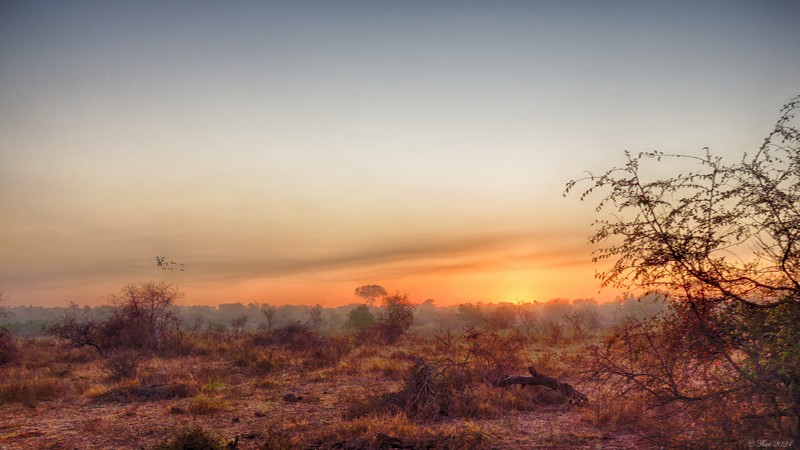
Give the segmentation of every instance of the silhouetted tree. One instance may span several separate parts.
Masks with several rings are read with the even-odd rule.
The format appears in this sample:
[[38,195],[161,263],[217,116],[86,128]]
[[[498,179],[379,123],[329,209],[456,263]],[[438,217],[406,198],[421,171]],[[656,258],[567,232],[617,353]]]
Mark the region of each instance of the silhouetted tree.
[[369,305],[372,307],[376,299],[386,297],[387,293],[385,289],[378,285],[367,285],[356,288],[354,292],[356,296],[360,297],[366,300]]
[[[800,217],[800,137],[794,117],[800,102],[799,96],[785,106],[775,127],[755,154],[745,154],[738,163],[728,164],[707,149],[703,156],[673,155],[660,152],[628,153],[626,165],[568,183],[567,192],[580,182],[589,182],[580,199],[600,190],[606,192],[596,210],[613,209],[613,216],[598,221],[590,242],[601,245],[593,260],[613,262],[610,268],[599,274],[602,284],[664,295],[671,309],[659,318],[629,322],[597,354],[598,372],[617,380],[623,389],[641,390],[652,396],[654,407],[671,408],[671,412],[703,415],[705,424],[715,423],[720,437],[732,429],[797,437],[800,432]],[[651,166],[666,162],[688,165],[687,171],[669,178],[652,178]]]

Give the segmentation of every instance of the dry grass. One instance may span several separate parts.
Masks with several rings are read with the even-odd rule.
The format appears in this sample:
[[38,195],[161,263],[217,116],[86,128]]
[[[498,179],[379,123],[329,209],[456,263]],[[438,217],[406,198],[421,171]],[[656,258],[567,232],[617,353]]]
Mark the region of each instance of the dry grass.
[[229,448],[224,438],[215,433],[204,429],[198,426],[182,430],[178,432],[171,438],[154,446],[152,450],[178,450],[193,449],[216,450],[223,450]]
[[3,374],[3,381],[0,381],[0,404],[11,403],[16,402],[30,404],[55,398],[63,392],[64,387],[60,379],[51,375],[33,374],[24,370],[8,370]]
[[226,410],[230,408],[230,402],[221,398],[204,395],[201,395],[188,399],[184,407],[188,413],[195,415],[202,415],[215,414]]
[[[393,445],[408,448],[590,448],[600,444],[608,448],[629,448],[636,438],[621,431],[618,438],[607,438],[608,433],[616,433],[612,419],[592,418],[590,410],[566,406],[558,395],[542,388],[498,388],[476,378],[476,373],[461,373],[453,368],[434,377],[436,392],[429,403],[397,399],[402,392],[413,397],[415,385],[408,378],[420,356],[436,364],[437,347],[431,338],[406,338],[391,346],[363,344],[353,347],[349,340],[333,341],[343,344],[342,350],[329,357],[300,346],[297,340],[306,335],[302,330],[295,334],[273,336],[267,341],[254,341],[249,337],[218,344],[215,350],[204,355],[193,351],[180,357],[141,359],[131,377],[108,377],[107,361],[88,352],[61,349],[34,342],[20,344],[32,351],[1,371],[32,383],[30,387],[9,389],[15,399],[10,408],[0,408],[0,448],[70,447],[74,448],[177,448],[197,437],[226,445],[238,436],[238,449],[342,448],[389,448]],[[556,372],[568,374],[570,357],[555,350],[548,360],[533,346],[525,350],[531,361]],[[46,407],[26,408],[48,398],[52,403]],[[0,391],[11,384],[3,376]],[[553,422],[564,422],[563,428],[553,427]]]

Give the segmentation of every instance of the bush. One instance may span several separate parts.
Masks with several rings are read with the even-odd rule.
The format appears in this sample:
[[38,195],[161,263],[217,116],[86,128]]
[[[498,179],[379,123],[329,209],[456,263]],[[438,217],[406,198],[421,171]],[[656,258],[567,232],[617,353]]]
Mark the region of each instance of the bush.
[[279,369],[286,365],[287,361],[278,351],[268,350],[249,343],[243,343],[233,347],[230,356],[234,364],[241,367],[246,367],[262,374],[265,374]]
[[122,349],[118,350],[113,350],[106,354],[103,364],[106,371],[111,379],[115,380],[135,378],[138,368],[142,360],[142,356],[139,351],[131,349]]
[[352,347],[349,339],[338,337],[327,337],[321,344],[314,347],[305,358],[303,363],[306,368],[315,369],[333,366],[339,363],[345,355],[349,353]]
[[360,305],[349,312],[347,320],[343,326],[346,329],[356,331],[360,331],[366,329],[375,323],[375,318],[369,309],[367,305]]
[[312,330],[306,325],[300,322],[296,322],[266,333],[253,340],[254,344],[259,345],[281,345],[291,350],[300,351],[320,345],[324,339],[316,332]]
[[73,304],[63,317],[47,327],[48,333],[65,340],[74,347],[92,346],[103,356],[112,351],[122,349],[135,349],[149,353],[165,353],[180,348],[181,334],[179,316],[175,309],[174,303],[182,294],[174,287],[165,283],[148,282],[137,285],[133,284],[127,285],[118,293],[105,298],[111,309],[111,317],[101,321],[92,317],[86,312],[81,313],[77,305]]
[[[612,265],[599,275],[603,285],[665,296],[670,308],[657,318],[630,322],[612,335],[605,347],[595,353],[596,372],[614,382],[620,393],[636,392],[647,398],[652,411],[663,417],[685,415],[700,428],[691,436],[679,429],[667,430],[664,439],[670,445],[740,445],[742,440],[764,436],[800,438],[800,260],[800,126],[797,121],[800,96],[783,106],[780,118],[761,146],[732,164],[706,150],[704,155],[674,155],[656,151],[633,154],[626,152],[626,165],[568,183],[567,192],[581,182],[589,182],[580,198],[605,190],[595,210],[612,209],[609,219],[598,220],[590,242],[603,245],[596,252],[595,261],[608,260]],[[685,169],[674,177],[657,178],[665,161]],[[709,441],[698,443],[700,434]]]
[[414,307],[410,302],[405,294],[396,293],[384,298],[384,308],[381,312],[378,317],[377,327],[385,341],[388,343],[393,343],[408,331],[413,324],[414,318]]

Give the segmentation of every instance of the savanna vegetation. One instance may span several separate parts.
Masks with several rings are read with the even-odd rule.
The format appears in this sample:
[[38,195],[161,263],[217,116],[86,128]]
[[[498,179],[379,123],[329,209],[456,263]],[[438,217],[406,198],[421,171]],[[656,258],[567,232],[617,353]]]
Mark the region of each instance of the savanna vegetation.
[[[628,152],[626,165],[570,182],[566,191],[580,190],[582,199],[598,198],[599,219],[590,240],[596,247],[595,259],[608,267],[598,275],[602,283],[634,292],[608,304],[585,299],[524,303],[471,303],[439,308],[432,299],[414,304],[407,295],[370,284],[355,289],[359,303],[335,308],[226,303],[217,307],[179,306],[180,290],[159,282],[127,285],[96,308],[4,308],[0,320],[0,448],[342,448],[730,448],[754,446],[791,446],[800,434],[800,133],[794,123],[799,97],[785,106],[777,123],[760,148],[731,164],[709,151],[699,156]],[[663,177],[664,168],[677,169],[677,175]]]
[[[229,304],[216,307],[188,307],[175,305],[181,294],[174,286],[156,282],[126,286],[97,307],[40,308],[22,307],[8,308],[14,354],[0,369],[4,375],[0,387],[4,446],[77,446],[81,448],[499,448],[537,447],[590,448],[598,444],[624,449],[641,438],[620,425],[626,420],[592,403],[600,391],[586,376],[585,349],[628,318],[645,319],[666,307],[658,296],[601,304],[588,299],[573,301],[558,299],[540,303],[479,303],[437,308],[433,299],[415,305],[403,293],[385,293],[370,307],[368,302],[335,308]],[[564,383],[592,399],[587,405],[532,376],[530,365],[542,376]]]

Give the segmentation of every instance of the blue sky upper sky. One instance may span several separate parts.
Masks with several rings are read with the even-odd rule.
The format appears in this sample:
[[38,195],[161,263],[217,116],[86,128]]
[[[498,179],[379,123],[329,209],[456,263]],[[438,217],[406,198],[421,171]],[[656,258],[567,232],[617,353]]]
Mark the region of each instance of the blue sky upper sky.
[[[128,282],[165,278],[187,292],[186,303],[249,301],[335,304],[352,301],[355,286],[375,283],[445,303],[480,300],[546,299],[552,297],[613,297],[613,293],[598,294],[587,241],[593,206],[561,195],[565,181],[622,162],[622,149],[697,152],[706,145],[732,159],[757,146],[772,126],[781,105],[800,92],[799,3],[787,2],[36,2],[0,2],[0,288],[12,304],[90,303]],[[155,255],[164,255],[187,264],[182,274],[156,270]]]

